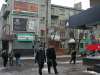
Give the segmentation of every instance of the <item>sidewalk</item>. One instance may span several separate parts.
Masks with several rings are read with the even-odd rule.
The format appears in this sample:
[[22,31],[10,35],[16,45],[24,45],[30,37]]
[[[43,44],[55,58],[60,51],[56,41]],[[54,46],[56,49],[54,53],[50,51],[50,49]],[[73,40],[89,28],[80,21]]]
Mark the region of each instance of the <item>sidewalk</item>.
[[[69,55],[64,55],[60,56],[57,56],[57,63],[60,64],[69,64],[69,61],[71,56]],[[34,60],[36,58],[34,57],[21,57],[22,62],[24,60]],[[76,60],[76,62],[77,64],[82,63],[82,60]],[[67,59],[65,58],[69,58],[69,60]],[[77,57],[79,57],[78,55]],[[62,59],[63,59],[63,60],[62,61]],[[45,62],[45,64],[46,64],[46,63]]]
[[[57,58],[68,58],[66,57],[70,58],[72,56],[68,55],[59,55],[61,56],[57,56]],[[21,57],[22,60],[29,59],[35,59],[35,57]],[[77,57],[80,57],[80,55],[77,55]]]
[[[24,60],[27,59],[32,59],[35,57],[22,57],[21,59],[26,61],[22,61],[22,65],[20,66],[15,66],[17,65],[12,66],[8,66],[5,70],[1,65],[0,70],[0,75],[38,75],[38,65],[34,63],[34,60]],[[65,62],[61,61],[57,61],[58,65],[57,68],[59,72],[59,74],[57,75],[94,75],[96,74],[92,74],[85,71],[87,70],[86,67],[84,65],[80,64],[82,61],[77,61],[76,64],[69,64],[68,60]],[[45,65],[43,69],[43,75],[49,75],[47,70],[47,65],[45,62]],[[51,70],[51,74],[50,75],[55,75],[53,70]]]

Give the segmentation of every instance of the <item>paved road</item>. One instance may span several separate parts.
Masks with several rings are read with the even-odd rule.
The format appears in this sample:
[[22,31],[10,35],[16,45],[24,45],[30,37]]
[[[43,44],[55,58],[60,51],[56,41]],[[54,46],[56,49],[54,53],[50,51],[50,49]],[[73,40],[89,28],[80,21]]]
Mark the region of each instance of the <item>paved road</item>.
[[[4,69],[1,64],[0,62],[0,75],[38,75],[38,69],[37,64],[35,64],[31,59],[30,61],[26,61],[22,62],[22,65],[20,66],[15,66],[17,65],[12,66],[8,66],[8,67]],[[74,65],[75,64],[64,63],[60,64],[62,63],[59,63],[57,69],[58,67],[58,70],[59,74],[57,75],[96,75],[94,74],[93,74],[85,72],[86,68],[87,67],[83,66],[80,62],[80,64],[78,63]],[[49,75],[48,73],[47,71],[47,67],[46,64],[43,70],[43,75]],[[54,75],[55,75],[52,69],[52,73],[50,75]]]

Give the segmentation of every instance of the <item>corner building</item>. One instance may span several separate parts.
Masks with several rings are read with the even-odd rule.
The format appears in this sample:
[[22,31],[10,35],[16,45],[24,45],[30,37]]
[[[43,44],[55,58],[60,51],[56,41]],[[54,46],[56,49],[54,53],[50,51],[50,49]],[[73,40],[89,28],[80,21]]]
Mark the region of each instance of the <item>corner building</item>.
[[[46,6],[48,2],[48,5],[48,11],[52,10],[49,8],[51,7],[50,3],[51,3],[50,1],[46,2],[46,0],[6,0],[7,4],[6,5],[4,4],[1,10],[2,15],[1,15],[3,20],[2,27],[2,49],[6,49],[8,51],[14,50],[16,53],[16,51],[20,51],[22,55],[29,55],[33,54],[33,51],[34,41],[36,41],[38,37],[39,40],[41,37],[41,31],[43,31],[42,37],[42,41],[44,41],[46,28],[45,26],[46,24],[46,15],[45,15],[47,11],[47,6]],[[48,26],[51,22],[50,21],[50,12],[48,12],[49,16],[48,14]]]
[[[6,0],[7,4],[5,4],[2,6],[1,13],[1,20],[0,20],[2,25],[1,26],[1,32],[2,34],[0,47],[3,47],[0,49],[7,49],[5,50],[10,51],[12,50],[16,52],[17,51],[21,52],[22,55],[33,55],[33,47],[38,48],[39,46],[37,42],[39,41],[44,42],[46,41],[46,32],[48,31],[47,37],[48,39],[48,43],[52,43],[56,46],[56,50],[57,54],[61,54],[62,55],[67,53],[68,51],[68,47],[67,45],[70,38],[69,34],[70,32],[74,32],[76,34],[74,34],[77,40],[77,34],[78,36],[77,31],[78,30],[70,29],[66,26],[66,22],[68,21],[70,16],[80,13],[83,10],[80,10],[72,8],[55,5],[51,4],[51,0]],[[55,38],[52,42],[52,35],[53,37],[55,33]]]

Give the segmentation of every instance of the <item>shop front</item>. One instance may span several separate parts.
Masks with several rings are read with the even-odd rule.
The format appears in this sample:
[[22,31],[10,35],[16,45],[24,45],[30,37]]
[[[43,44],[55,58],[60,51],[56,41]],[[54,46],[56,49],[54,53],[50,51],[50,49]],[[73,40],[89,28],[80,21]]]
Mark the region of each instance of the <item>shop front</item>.
[[[75,16],[70,17],[69,22],[69,27],[73,28],[82,29],[83,30],[83,34],[87,29],[88,33],[88,37],[84,38],[81,39],[79,43],[80,48],[79,49],[79,50],[82,54],[84,51],[86,56],[84,57],[83,58],[83,63],[88,65],[93,64],[90,66],[92,66],[96,64],[100,64],[99,62],[100,60],[100,54],[98,50],[99,46],[97,45],[100,43],[96,36],[99,35],[100,35],[100,33],[95,32],[98,30],[100,30],[99,26],[100,24],[100,14],[99,16],[100,10],[100,6],[96,6],[92,8],[90,8],[84,11],[77,15],[73,15]],[[96,53],[97,52],[99,53]],[[95,53],[97,54],[94,54]]]
[[17,39],[13,40],[12,44],[13,42],[12,48],[14,52],[19,52],[23,55],[33,55],[34,54],[33,43],[35,39],[35,36],[31,33],[17,33],[19,34],[15,34],[16,38]]

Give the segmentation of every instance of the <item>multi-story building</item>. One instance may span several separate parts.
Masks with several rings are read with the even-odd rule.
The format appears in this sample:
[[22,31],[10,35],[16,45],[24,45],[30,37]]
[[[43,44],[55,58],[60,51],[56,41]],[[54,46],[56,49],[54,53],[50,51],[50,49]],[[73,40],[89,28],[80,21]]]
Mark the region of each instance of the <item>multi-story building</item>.
[[90,8],[90,0],[74,0],[74,8],[78,9],[82,9],[86,10],[86,9]]
[[82,2],[79,2],[74,4],[74,8],[78,9],[82,9]]
[[[1,16],[3,20],[2,27],[2,33],[3,31],[2,38],[2,44],[3,49],[5,49],[9,51],[13,50],[16,51],[20,51],[21,53],[28,54],[28,52],[31,53],[33,52],[34,41],[37,40],[34,38],[37,38],[36,35],[39,37],[41,36],[41,31],[43,31],[42,34],[43,40],[44,42],[44,38],[45,34],[44,31],[46,31],[46,27],[45,26],[47,22],[47,25],[50,25],[51,13],[49,12],[47,13],[49,14],[45,15],[47,12],[47,11],[51,11],[51,7],[50,2],[51,4],[50,0],[48,0],[48,2],[47,2],[45,1],[47,0],[6,0],[7,4],[2,7],[1,11],[2,15]],[[46,22],[46,21],[47,17],[49,21]],[[48,3],[48,5],[47,7],[47,3]],[[48,8],[48,10],[46,9]]]
[[66,7],[55,5],[52,4],[51,7],[51,27],[48,28],[51,28],[52,32],[54,29],[55,35],[56,43],[55,43],[57,48],[61,48],[56,50],[58,50],[58,52],[62,53],[66,53],[67,52],[66,49],[68,49],[68,42],[70,38],[70,33],[74,32],[73,33],[75,34],[71,34],[73,35],[71,36],[75,35],[74,36],[77,40],[78,38],[77,34],[78,36],[78,31],[74,29],[68,28],[66,24],[69,19],[70,16],[80,13],[82,10],[77,9],[73,8]]
[[[48,42],[48,43],[50,42],[49,37],[50,39],[54,38],[55,44],[57,48],[64,48],[68,48],[67,44],[70,37],[69,35],[70,31],[73,32],[73,31],[75,32],[74,34],[77,39],[77,35],[76,30],[71,29],[67,28],[66,22],[68,21],[70,16],[77,14],[81,12],[82,11],[77,9],[66,7],[64,7],[56,5],[51,5],[51,1],[49,0],[6,0],[7,4],[2,6],[1,13],[2,35],[1,41],[2,39],[2,49],[7,49],[9,51],[13,50],[16,51],[20,51],[20,52],[25,54],[29,54],[33,52],[34,41],[36,41],[38,39],[43,42],[49,41]],[[59,49],[58,53],[61,52],[62,52],[62,49]],[[64,53],[64,49],[63,50]],[[47,39],[49,40],[46,40]]]

